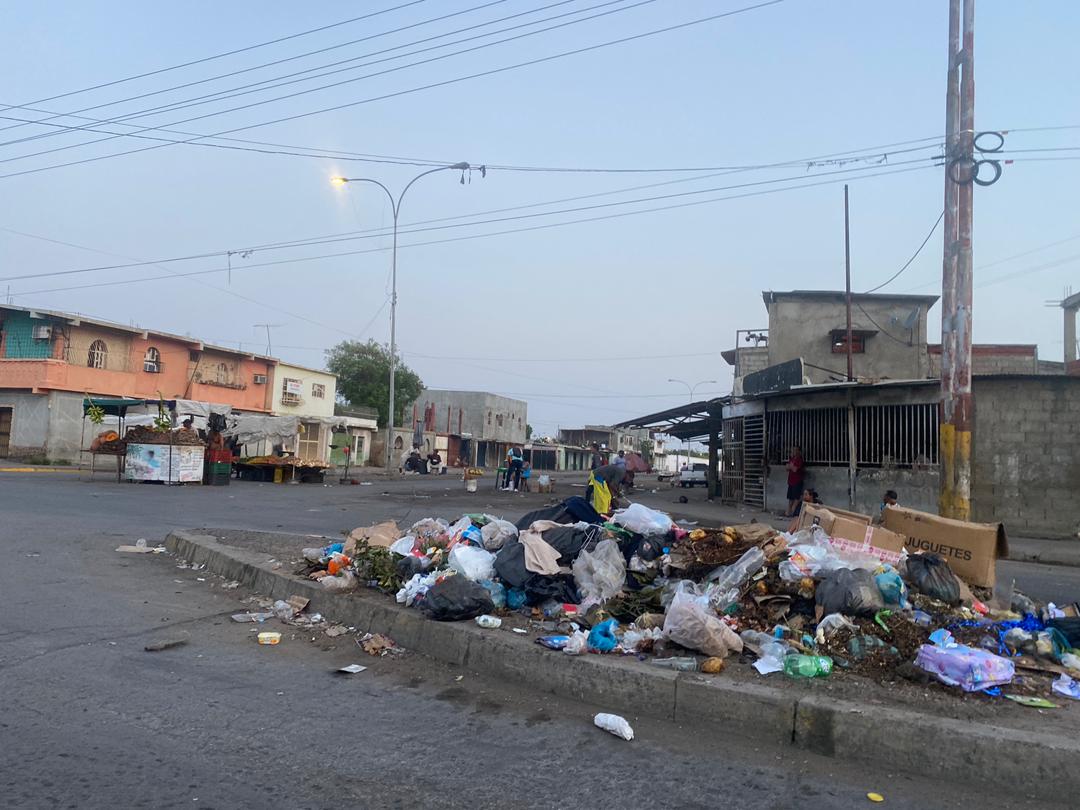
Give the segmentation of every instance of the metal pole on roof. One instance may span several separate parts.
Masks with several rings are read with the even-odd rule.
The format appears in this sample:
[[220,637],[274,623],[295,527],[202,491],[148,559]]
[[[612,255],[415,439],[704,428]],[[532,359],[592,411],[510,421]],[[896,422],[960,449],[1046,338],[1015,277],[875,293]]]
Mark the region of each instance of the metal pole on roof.
[[844,190],[845,262],[846,296],[846,332],[847,378],[849,382],[854,380],[853,370],[852,321],[851,273],[850,260],[849,198],[848,185],[844,184]]

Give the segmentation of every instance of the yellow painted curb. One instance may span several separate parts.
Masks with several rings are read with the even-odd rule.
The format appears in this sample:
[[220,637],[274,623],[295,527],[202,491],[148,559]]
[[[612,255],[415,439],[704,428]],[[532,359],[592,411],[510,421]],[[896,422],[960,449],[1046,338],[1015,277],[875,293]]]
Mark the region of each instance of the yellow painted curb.
[[65,467],[58,467],[54,468],[50,467],[44,468],[32,467],[18,468],[14,467],[12,468],[0,467],[0,473],[41,473],[58,472],[78,473],[83,471],[79,468]]

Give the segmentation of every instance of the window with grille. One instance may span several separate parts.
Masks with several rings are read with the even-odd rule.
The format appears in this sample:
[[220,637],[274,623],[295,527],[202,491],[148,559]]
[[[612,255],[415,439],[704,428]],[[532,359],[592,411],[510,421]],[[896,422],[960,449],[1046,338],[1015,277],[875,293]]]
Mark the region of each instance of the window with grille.
[[282,382],[281,401],[283,405],[297,405],[301,403],[302,380],[288,378],[284,378]]
[[[914,468],[938,465],[938,408],[933,402],[917,404],[856,406],[854,415],[856,464],[861,468],[884,467]],[[819,466],[847,466],[849,462],[849,442],[846,408],[837,407],[768,413],[768,458],[771,465],[785,464],[794,446],[798,445],[807,464]]]
[[159,350],[154,347],[148,347],[144,356],[144,372],[149,373],[160,373],[161,369],[161,358]]
[[106,368],[108,355],[108,351],[106,343],[100,339],[95,340],[91,343],[88,351],[87,366],[91,368],[100,369]]
[[[831,333],[831,343],[832,353],[843,354],[847,354],[847,332],[838,330]],[[861,353],[865,353],[865,335],[860,333],[853,332],[851,339],[851,353],[856,354]]]
[[314,398],[323,399],[325,398],[326,388],[324,384],[312,383],[311,396]]

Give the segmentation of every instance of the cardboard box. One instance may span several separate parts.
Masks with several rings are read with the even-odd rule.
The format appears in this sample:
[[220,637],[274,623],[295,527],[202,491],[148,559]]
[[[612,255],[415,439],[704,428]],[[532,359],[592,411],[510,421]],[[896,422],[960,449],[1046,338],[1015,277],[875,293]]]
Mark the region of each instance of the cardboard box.
[[871,518],[862,514],[820,505],[804,504],[800,514],[799,529],[818,524],[830,536],[832,544],[840,550],[870,554],[885,562],[894,564],[898,562],[907,538],[882,526],[873,526]]
[[887,507],[884,513],[882,526],[907,537],[906,547],[910,553],[921,551],[937,553],[947,560],[954,573],[972,585],[990,588],[994,587],[996,575],[996,559],[1008,557],[1007,538],[1003,524],[980,524],[949,519],[903,507]]

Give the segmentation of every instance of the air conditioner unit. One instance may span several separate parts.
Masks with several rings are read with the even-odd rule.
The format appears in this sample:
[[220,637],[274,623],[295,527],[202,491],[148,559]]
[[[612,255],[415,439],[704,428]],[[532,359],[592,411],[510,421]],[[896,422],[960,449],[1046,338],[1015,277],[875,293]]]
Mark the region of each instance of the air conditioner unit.
[[254,374],[254,384],[265,384],[267,381],[267,375],[263,374]]
[[52,334],[52,325],[37,325],[33,327],[32,334],[33,339],[38,340],[47,340],[51,338]]

